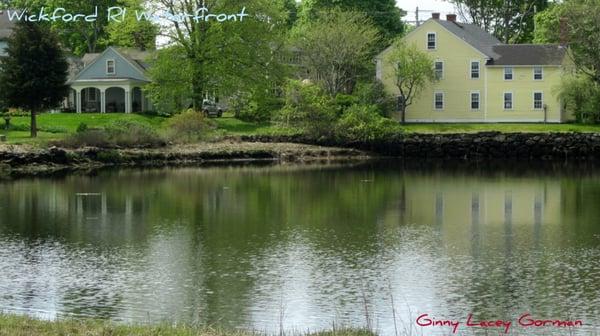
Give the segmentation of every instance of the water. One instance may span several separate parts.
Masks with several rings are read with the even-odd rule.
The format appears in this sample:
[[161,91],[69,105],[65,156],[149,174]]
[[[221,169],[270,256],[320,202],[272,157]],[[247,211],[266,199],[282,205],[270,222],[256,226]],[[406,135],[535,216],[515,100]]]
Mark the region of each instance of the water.
[[[600,170],[585,166],[490,164],[480,166],[443,163],[406,164],[391,162],[347,166],[304,166],[231,167],[104,171],[92,176],[74,175],[56,178],[23,179],[0,183],[0,311],[52,319],[60,317],[93,317],[133,323],[179,322],[258,330],[270,333],[327,329],[337,326],[370,326],[383,335],[409,332],[413,335],[450,335],[452,327],[417,327],[416,318],[424,313],[437,320],[460,320],[458,335],[485,334],[485,330],[464,326],[469,313],[476,319],[512,320],[511,335],[596,335],[600,322]],[[538,319],[583,320],[583,328],[524,328],[517,325],[518,316],[528,312]],[[502,328],[491,328],[488,335],[498,335]]]

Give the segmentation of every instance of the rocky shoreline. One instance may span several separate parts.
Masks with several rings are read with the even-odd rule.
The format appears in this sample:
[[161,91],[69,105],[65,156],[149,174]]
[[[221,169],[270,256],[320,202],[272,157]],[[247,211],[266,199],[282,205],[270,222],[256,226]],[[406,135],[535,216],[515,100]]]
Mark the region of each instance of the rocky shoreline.
[[71,149],[52,147],[46,149],[27,146],[11,145],[0,146],[0,178],[5,177],[44,175],[65,171],[80,170],[90,170],[108,167],[152,167],[197,165],[223,163],[264,162],[295,163],[352,161],[369,159],[372,155],[363,151],[352,149],[288,143],[260,143],[220,142],[191,145],[171,146],[160,148],[104,148],[88,147],[76,149]]
[[456,160],[501,160],[506,159],[594,161],[600,158],[600,133],[504,133],[489,132],[468,134],[407,134],[397,138],[381,142],[343,143],[332,141],[316,141],[297,136],[248,136],[215,143],[169,146],[162,148],[96,148],[92,147],[69,149],[53,147],[44,149],[27,146],[7,145],[0,146],[0,177],[47,174],[59,171],[95,169],[106,167],[147,167],[197,165],[213,163],[258,162],[296,163],[311,162],[343,162],[385,157],[406,159],[410,158]]

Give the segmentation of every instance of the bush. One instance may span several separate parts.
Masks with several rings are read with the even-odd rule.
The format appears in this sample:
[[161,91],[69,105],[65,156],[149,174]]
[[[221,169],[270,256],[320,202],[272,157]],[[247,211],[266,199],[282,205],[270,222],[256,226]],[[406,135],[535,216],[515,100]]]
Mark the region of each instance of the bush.
[[90,128],[79,130],[83,126],[78,127],[78,132],[58,144],[68,147],[79,147],[88,146],[108,148],[117,146],[126,147],[155,147],[164,146],[165,142],[159,134],[147,124],[132,121],[120,120],[112,123],[101,129],[92,129]]
[[568,112],[573,113],[578,123],[598,123],[600,120],[600,88],[598,84],[590,79],[589,77],[581,75],[569,76],[564,77],[560,87],[559,98],[563,101]]
[[402,135],[402,130],[398,123],[390,119],[381,116],[378,112],[378,107],[374,105],[354,105],[345,112],[337,123],[335,128],[336,132],[336,137],[339,141],[346,142],[377,142],[388,141]]
[[333,127],[338,117],[336,110],[335,102],[318,86],[313,84],[304,83],[297,81],[291,81],[286,85],[285,94],[285,105],[276,117],[276,121],[286,127],[293,127],[298,128],[303,131],[306,135],[315,139],[330,138],[333,136]]
[[396,99],[385,91],[382,81],[377,80],[373,82],[362,82],[358,83],[354,91],[354,95],[358,101],[359,104],[364,105],[375,105],[378,113],[382,116],[387,117],[391,116],[396,111]]
[[174,140],[178,140],[191,141],[198,140],[205,136],[207,132],[215,128],[216,124],[202,113],[189,109],[168,119],[169,137]]
[[82,122],[82,123],[79,124],[76,131],[77,133],[81,133],[86,131],[88,130],[88,126],[87,124]]

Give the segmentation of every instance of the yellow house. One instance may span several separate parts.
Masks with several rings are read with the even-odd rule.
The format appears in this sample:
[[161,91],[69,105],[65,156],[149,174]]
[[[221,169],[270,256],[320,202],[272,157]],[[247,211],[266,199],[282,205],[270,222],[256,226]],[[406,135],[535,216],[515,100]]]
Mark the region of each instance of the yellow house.
[[[567,48],[560,45],[503,44],[493,36],[475,25],[457,22],[456,15],[448,15],[446,20],[440,19],[439,14],[434,13],[433,17],[412,31],[403,39],[405,43],[415,45],[421,50],[429,54],[434,61],[437,81],[425,87],[406,110],[406,122],[551,122],[558,123],[571,120],[572,116],[567,114],[557,96],[557,87],[560,83],[562,73],[567,61]],[[382,52],[377,58],[377,78],[383,82],[387,91],[395,96],[400,95],[394,80],[395,65],[385,60],[391,47]]]

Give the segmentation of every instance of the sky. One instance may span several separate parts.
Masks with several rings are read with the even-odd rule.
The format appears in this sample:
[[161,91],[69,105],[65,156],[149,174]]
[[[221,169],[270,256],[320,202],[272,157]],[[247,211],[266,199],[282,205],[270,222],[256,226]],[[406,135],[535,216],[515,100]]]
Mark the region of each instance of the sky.
[[397,6],[408,12],[407,16],[404,19],[408,21],[414,21],[416,8],[419,7],[420,15],[419,13],[420,20],[425,20],[431,17],[431,13],[435,11],[441,13],[443,18],[447,14],[454,13],[454,6],[447,1],[435,0],[396,0]]

